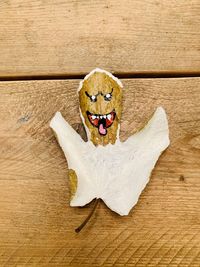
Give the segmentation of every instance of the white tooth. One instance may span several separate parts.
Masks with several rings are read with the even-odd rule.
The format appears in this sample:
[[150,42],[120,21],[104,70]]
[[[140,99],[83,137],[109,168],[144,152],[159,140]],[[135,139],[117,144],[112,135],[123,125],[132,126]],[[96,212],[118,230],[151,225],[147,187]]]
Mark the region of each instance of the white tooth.
[[111,118],[111,114],[108,114],[107,117],[110,121]]
[[96,116],[97,119],[99,119],[99,116]]
[[103,119],[106,119],[106,115],[102,116],[105,118]]
[[94,115],[92,115],[92,120],[96,119],[96,116]]
[[104,118],[102,117],[104,116],[100,116],[100,119]]

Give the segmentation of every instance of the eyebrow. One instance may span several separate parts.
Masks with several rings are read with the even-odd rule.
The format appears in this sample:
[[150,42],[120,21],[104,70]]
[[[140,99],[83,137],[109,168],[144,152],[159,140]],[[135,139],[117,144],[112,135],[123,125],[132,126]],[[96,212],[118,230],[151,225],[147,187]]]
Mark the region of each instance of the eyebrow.
[[[90,99],[92,95],[89,95],[89,94],[86,90],[85,93]],[[98,93],[94,96],[98,96],[100,94]]]
[[113,91],[113,87],[111,91],[111,92],[103,94],[101,91],[101,95],[103,96],[107,96],[105,95],[110,94],[112,95]]
[[[113,87],[111,91],[112,92],[106,93],[105,94],[105,95],[101,92],[103,91],[99,91],[96,95],[95,93],[96,98],[100,93],[102,96],[105,96],[107,94],[112,94],[113,92]],[[90,99],[92,95],[90,95],[86,90],[85,93]]]
[[112,94],[113,92],[113,87],[110,93],[106,93],[105,95],[108,94]]

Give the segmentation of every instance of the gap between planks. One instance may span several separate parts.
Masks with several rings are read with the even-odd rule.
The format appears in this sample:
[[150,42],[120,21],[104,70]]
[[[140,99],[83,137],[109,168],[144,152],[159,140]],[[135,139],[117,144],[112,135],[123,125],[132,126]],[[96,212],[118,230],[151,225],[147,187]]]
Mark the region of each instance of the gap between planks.
[[[120,72],[120,73],[116,72],[112,72],[114,75],[121,79],[133,79],[131,78],[138,79],[144,79],[153,78],[157,79],[164,78],[188,78],[192,77],[196,78],[200,77],[200,71],[194,72],[187,71],[185,72],[169,72],[165,71],[161,72],[147,72],[143,71],[145,72],[126,73],[128,72],[124,73]],[[67,80],[83,79],[88,73],[84,72],[86,73],[72,74],[61,74],[41,75],[34,75],[28,76],[24,75],[20,76],[4,76],[0,77],[0,81],[16,81],[37,80],[60,80],[69,79]]]

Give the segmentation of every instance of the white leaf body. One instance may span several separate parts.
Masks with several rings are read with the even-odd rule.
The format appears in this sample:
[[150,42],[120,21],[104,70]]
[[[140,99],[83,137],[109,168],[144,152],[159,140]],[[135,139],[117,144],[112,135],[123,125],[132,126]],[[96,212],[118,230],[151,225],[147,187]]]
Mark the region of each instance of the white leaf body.
[[58,111],[51,121],[50,126],[56,134],[60,145],[63,150],[68,162],[68,167],[76,172],[78,180],[78,185],[76,193],[70,204],[72,206],[84,206],[95,198],[101,198],[110,209],[121,215],[127,215],[131,209],[137,202],[139,197],[149,180],[152,171],[160,155],[169,145],[169,135],[168,124],[165,111],[160,106],[144,128],[130,137],[124,143],[118,139],[114,145],[110,144],[103,146],[94,146],[92,141],[84,142],[81,138],[65,120]]

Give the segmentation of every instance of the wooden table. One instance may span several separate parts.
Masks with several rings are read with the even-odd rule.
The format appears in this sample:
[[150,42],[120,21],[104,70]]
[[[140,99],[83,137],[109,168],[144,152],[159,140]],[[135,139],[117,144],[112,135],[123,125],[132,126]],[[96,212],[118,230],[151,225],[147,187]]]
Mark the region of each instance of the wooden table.
[[[0,2],[0,172],[0,266],[76,266],[163,266],[195,266],[200,267],[200,77],[200,0],[169,1],[165,0],[89,1],[38,1],[9,0]],[[57,110],[61,110],[66,120],[79,132],[81,128],[76,92],[80,79],[96,66],[112,72],[123,80],[124,88],[123,111],[121,132],[120,137],[124,140],[142,126],[156,107],[161,105],[166,109],[169,120],[171,145],[161,157],[158,162],[148,185],[142,194],[138,203],[127,217],[121,217],[112,212],[102,203],[88,225],[79,235],[73,231],[83,220],[91,209],[90,205],[83,208],[69,208],[69,192],[67,163],[49,126],[49,121]]]

